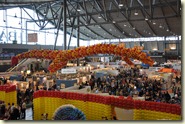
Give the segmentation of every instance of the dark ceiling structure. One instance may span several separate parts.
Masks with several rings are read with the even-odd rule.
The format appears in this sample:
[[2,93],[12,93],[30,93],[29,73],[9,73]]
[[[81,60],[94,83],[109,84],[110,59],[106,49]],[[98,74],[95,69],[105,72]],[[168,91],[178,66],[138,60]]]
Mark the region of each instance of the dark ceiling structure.
[[[181,13],[181,0],[47,0],[37,0],[37,2],[31,1],[27,3],[26,2],[22,3],[11,0],[14,2],[5,2],[0,5],[0,9],[6,9],[14,7],[20,7],[26,12],[26,7],[33,10],[38,14],[37,19],[35,19],[30,15],[32,19],[40,28],[40,30],[44,30],[55,29],[62,30],[67,33],[71,36],[78,37],[81,39],[86,40],[99,39],[97,40],[106,39],[117,39],[130,38],[147,37],[164,36],[181,35],[182,30]],[[53,27],[47,28],[46,27],[48,23],[53,24]],[[75,32],[78,30],[79,34]]]

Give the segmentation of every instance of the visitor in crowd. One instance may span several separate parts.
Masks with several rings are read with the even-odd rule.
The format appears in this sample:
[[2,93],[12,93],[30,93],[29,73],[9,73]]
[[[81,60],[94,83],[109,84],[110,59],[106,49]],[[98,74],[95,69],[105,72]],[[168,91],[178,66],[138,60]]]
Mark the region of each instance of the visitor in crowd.
[[25,99],[22,103],[21,110],[22,115],[22,119],[25,119],[26,115],[26,104]]

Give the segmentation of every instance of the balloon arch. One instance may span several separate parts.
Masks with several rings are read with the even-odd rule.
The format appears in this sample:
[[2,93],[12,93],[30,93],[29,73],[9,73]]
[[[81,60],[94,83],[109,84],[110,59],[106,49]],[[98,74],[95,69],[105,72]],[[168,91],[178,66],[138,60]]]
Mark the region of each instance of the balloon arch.
[[30,50],[30,51],[19,54],[15,57],[16,59],[31,58],[49,59],[53,60],[51,64],[49,65],[48,70],[51,72],[55,72],[60,69],[66,66],[67,62],[70,60],[76,59],[79,58],[96,54],[113,54],[122,57],[122,61],[123,59],[127,64],[132,65],[133,65],[132,61],[129,59],[131,58],[139,60],[146,64],[148,64],[151,66],[153,65],[154,61],[144,52],[142,52],[142,47],[138,46],[136,46],[132,48],[125,48],[125,45],[123,44],[116,45],[114,44],[98,44],[94,45],[85,47],[81,47],[71,50]]

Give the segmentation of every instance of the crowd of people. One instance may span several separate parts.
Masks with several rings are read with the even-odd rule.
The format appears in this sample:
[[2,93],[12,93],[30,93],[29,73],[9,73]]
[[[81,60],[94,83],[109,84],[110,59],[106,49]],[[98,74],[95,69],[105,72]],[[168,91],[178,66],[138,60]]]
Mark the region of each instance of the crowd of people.
[[17,107],[14,103],[10,104],[9,102],[7,106],[2,100],[0,103],[0,120],[24,120],[26,115],[26,105],[25,101],[23,101],[21,106],[17,105]]
[[[84,86],[90,86],[92,92],[97,93],[101,92],[102,93],[107,93],[110,95],[112,95],[128,97],[128,96],[133,97],[137,96],[138,97],[142,97],[147,101],[151,101],[168,103],[173,104],[181,104],[181,78],[177,77],[172,80],[171,86],[170,86],[165,89],[163,89],[163,85],[168,82],[163,79],[158,80],[154,79],[150,79],[146,73],[142,74],[141,74],[139,69],[135,66],[134,68],[123,70],[118,69],[119,73],[117,76],[107,75],[102,77],[98,77],[93,73],[90,80],[83,83],[79,86],[79,90],[80,89],[84,88]],[[48,88],[46,86],[46,82],[41,83],[40,80],[37,80],[35,86],[33,85],[34,83],[30,81],[28,82],[29,86],[27,87],[25,91],[21,91],[21,90],[17,88],[17,104],[12,103],[12,105],[11,106],[9,102],[7,106],[6,106],[4,102],[0,100],[0,120],[20,120],[25,119],[26,113],[25,114],[27,104],[32,103],[33,101],[33,95],[35,91],[40,90],[46,90],[50,91],[57,90],[57,86],[55,80],[54,81],[52,86]],[[1,85],[6,84],[8,80],[3,80],[5,81],[1,81]],[[40,85],[44,86],[40,89],[39,87]],[[22,78],[25,80],[26,78],[27,77]],[[33,108],[33,103],[32,105],[32,110]],[[171,91],[170,93],[168,92]]]
[[[90,80],[88,84],[91,86],[91,91],[92,89],[95,93],[100,92],[105,93],[109,93],[110,95],[123,96],[127,97],[128,96],[134,97],[135,96],[144,97],[146,101],[152,101],[169,103],[174,104],[181,104],[181,90],[179,86],[180,84],[181,86],[181,80],[179,79],[175,81],[172,82],[172,85],[165,89],[162,88],[162,85],[169,82],[167,82],[163,79],[158,80],[154,79],[150,79],[147,74],[140,74],[139,69],[137,68],[131,68],[133,69],[125,70],[121,71],[119,75],[115,76],[107,75],[109,76],[100,77],[96,78],[96,76],[92,75]],[[170,91],[170,90],[174,91],[170,94],[168,91]]]

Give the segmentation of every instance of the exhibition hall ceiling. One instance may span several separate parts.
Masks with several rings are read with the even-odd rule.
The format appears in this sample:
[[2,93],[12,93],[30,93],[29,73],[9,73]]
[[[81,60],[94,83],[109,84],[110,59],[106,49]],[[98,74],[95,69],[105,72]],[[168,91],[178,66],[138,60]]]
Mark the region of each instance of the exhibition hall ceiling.
[[[64,21],[66,18],[67,32],[76,37],[77,34],[76,31],[79,26],[80,32],[80,38],[85,40],[98,39],[114,39],[131,38],[144,37],[165,36],[182,35],[181,6],[181,0],[66,0],[66,17],[64,14],[64,0],[27,0],[22,3],[20,0],[6,0],[6,2],[1,1],[0,8],[3,9],[7,9],[15,7],[19,7],[26,11],[25,7],[26,8],[32,9],[39,15],[38,18],[34,18],[33,21],[38,24],[41,30],[50,30],[46,28],[48,23],[54,24],[50,29],[56,28],[60,25],[59,29],[63,30]],[[39,18],[40,15],[43,18]]]

